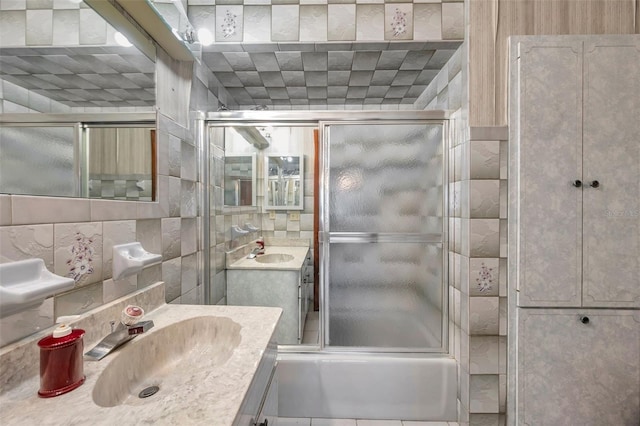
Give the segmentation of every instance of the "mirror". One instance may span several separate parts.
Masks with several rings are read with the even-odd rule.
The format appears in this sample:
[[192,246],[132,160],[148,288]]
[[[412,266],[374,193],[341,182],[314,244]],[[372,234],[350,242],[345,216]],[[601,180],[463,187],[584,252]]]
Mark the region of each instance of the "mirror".
[[265,191],[264,190],[266,200],[265,207],[268,210],[303,210],[303,201],[304,197],[303,192],[304,185],[301,177],[304,177],[303,168],[303,156],[299,156],[287,154],[280,155],[269,155],[266,162]]
[[76,138],[78,126],[48,124],[29,126],[0,126],[0,193],[31,195],[47,195],[73,197],[81,196],[78,176],[80,154]]
[[259,159],[257,153],[269,145],[268,135],[265,129],[251,126],[237,126],[233,127],[224,127],[224,180],[223,187],[225,207],[258,207],[257,190],[258,176],[257,172]]
[[156,147],[154,121],[144,124],[114,123],[97,125],[79,122],[55,123],[19,123],[3,124],[0,128],[0,193],[51,196],[78,197],[138,201],[153,201],[156,190]]
[[256,154],[250,155],[225,155],[224,162],[224,206],[253,206],[257,205],[256,176]]
[[82,180],[83,184],[81,190],[91,198],[138,201],[154,201],[156,192],[156,176],[154,172],[156,161],[155,127],[146,127],[115,125],[107,127],[101,126],[86,126],[84,133],[84,147],[88,153],[87,171],[88,177]]
[[[110,199],[151,200],[153,192],[153,178],[141,177],[151,174],[155,163],[147,157],[143,172],[129,168],[124,177],[109,173],[114,185],[114,191],[101,171],[99,178],[92,176],[93,183],[89,185],[90,171],[86,168],[90,149],[84,149],[87,117],[92,116],[87,122],[106,121],[102,117],[111,113],[129,122],[130,117],[148,114],[144,126],[155,127],[155,51],[152,43],[130,24],[119,22],[117,30],[84,2],[67,1],[39,5],[37,18],[27,19],[28,6],[9,11],[14,18],[3,22],[3,34],[11,35],[0,39],[0,138],[0,193],[74,197],[93,196]],[[129,147],[135,151],[150,149],[148,134],[140,147]],[[129,197],[121,184],[115,190],[115,181],[127,181]],[[136,185],[145,186],[134,196]],[[121,161],[104,157],[105,162]]]

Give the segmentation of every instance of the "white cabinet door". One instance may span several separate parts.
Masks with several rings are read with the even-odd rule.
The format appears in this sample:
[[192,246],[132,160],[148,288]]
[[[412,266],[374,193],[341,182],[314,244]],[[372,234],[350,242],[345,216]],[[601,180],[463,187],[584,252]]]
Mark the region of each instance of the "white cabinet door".
[[[583,238],[583,306],[614,307],[640,307],[640,41],[637,36],[634,41],[629,37],[606,37],[597,42],[585,42],[584,61],[584,102],[583,171],[585,184],[583,194],[584,199]],[[593,181],[598,181],[597,187],[590,186]]]
[[[619,426],[637,426],[640,418],[640,311],[627,310],[519,309],[518,378],[518,425],[539,426],[575,425],[588,426],[614,425]],[[580,321],[581,316],[589,319],[587,325]]]
[[577,307],[581,305],[582,260],[581,255],[582,215],[582,189],[571,184],[582,176],[582,41],[571,41],[565,43],[519,42],[519,132],[517,164],[519,201],[518,212],[518,302],[519,306]]

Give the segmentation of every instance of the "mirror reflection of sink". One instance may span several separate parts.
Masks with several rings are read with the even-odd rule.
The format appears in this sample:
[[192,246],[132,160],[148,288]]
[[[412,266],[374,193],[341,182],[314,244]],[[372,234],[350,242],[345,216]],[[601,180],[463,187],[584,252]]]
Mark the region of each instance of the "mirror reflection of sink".
[[272,254],[259,255],[255,258],[256,262],[263,263],[282,263],[291,261],[294,259],[294,255],[280,253],[270,253]]
[[192,380],[194,366],[202,366],[203,359],[214,368],[224,369],[224,365],[229,359],[241,340],[239,324],[226,317],[202,316],[184,320],[159,329],[144,336],[140,336],[101,362],[110,362],[98,378],[92,394],[95,404],[104,407],[112,407],[124,404],[129,405],[138,405],[164,398],[174,399],[185,397],[190,392],[189,388],[197,385]]

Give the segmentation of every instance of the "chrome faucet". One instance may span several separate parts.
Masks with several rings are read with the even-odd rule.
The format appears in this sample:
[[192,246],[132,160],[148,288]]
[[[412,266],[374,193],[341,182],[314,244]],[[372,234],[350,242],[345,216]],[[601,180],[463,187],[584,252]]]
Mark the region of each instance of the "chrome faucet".
[[141,321],[132,325],[126,325],[121,322],[116,326],[115,321],[111,321],[111,333],[106,336],[93,348],[89,351],[85,353],[85,356],[92,358],[96,360],[100,360],[119,347],[139,335],[151,329],[154,325],[153,321],[147,320],[149,321]]
[[265,253],[264,242],[265,241],[259,240],[255,242],[258,244],[258,247],[254,248],[251,252],[247,257],[248,259],[252,259],[256,257],[257,255]]

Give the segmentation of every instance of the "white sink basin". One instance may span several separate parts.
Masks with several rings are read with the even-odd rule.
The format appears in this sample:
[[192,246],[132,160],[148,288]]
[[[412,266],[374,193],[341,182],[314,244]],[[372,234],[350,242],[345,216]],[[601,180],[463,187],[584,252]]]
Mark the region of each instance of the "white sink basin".
[[[184,320],[150,332],[146,335],[140,336],[128,343],[116,353],[109,355],[103,362],[110,362],[99,376],[93,389],[92,396],[94,402],[101,407],[114,407],[120,405],[139,405],[158,400],[158,398],[170,398],[191,393],[187,389],[199,385],[192,382],[192,377],[206,359],[208,365],[218,367],[223,366],[241,342],[240,325],[228,318],[219,316],[202,316]],[[151,393],[156,390],[151,396],[141,397],[140,394]]]
[[277,253],[272,253],[270,254],[260,255],[255,258],[256,262],[261,263],[281,263],[288,262],[294,260],[294,256],[289,254]]

